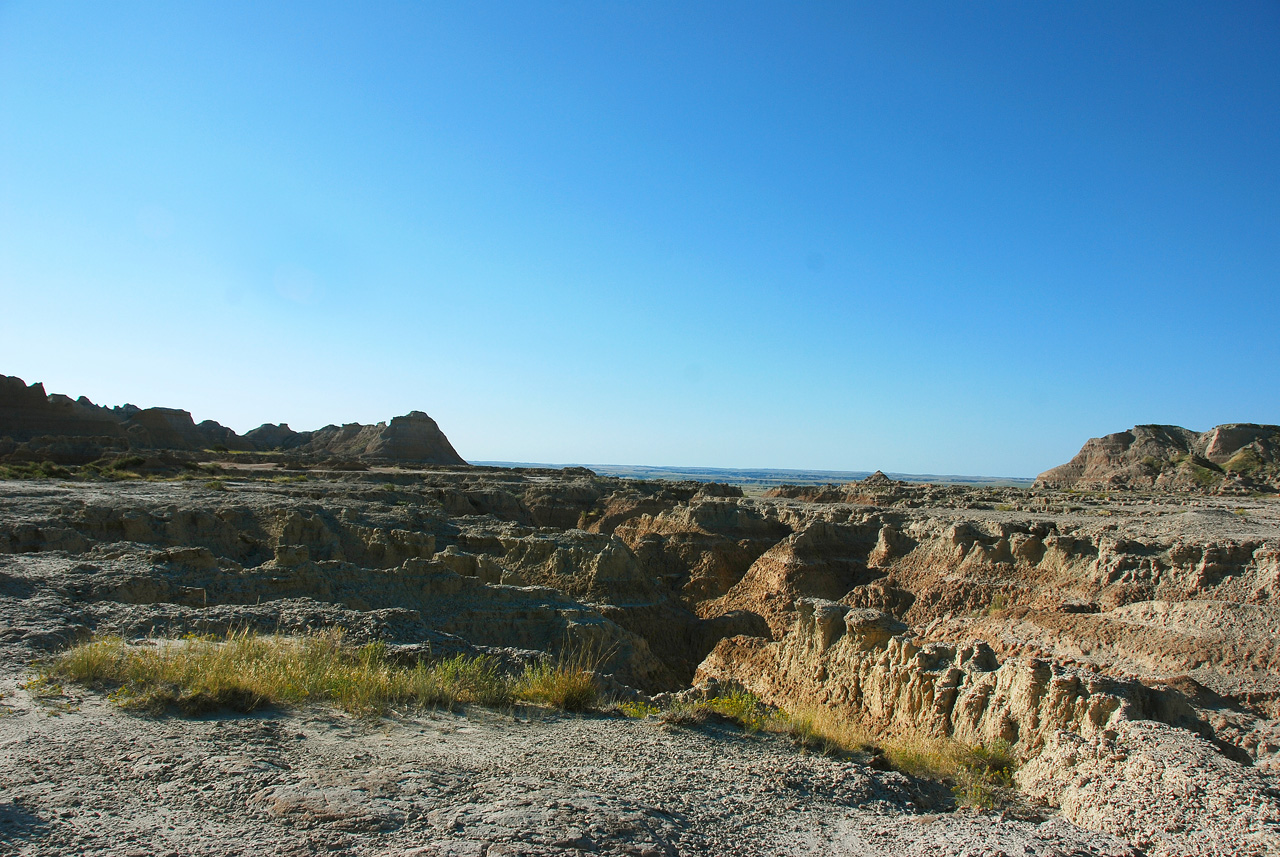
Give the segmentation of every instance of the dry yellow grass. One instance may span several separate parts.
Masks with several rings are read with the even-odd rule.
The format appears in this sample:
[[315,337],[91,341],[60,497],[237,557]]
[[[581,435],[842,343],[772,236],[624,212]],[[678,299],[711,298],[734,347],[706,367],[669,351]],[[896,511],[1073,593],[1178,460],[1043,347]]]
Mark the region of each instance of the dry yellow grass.
[[393,707],[448,707],[462,702],[504,708],[519,699],[574,710],[588,710],[596,701],[594,677],[579,665],[543,664],[527,668],[521,676],[509,677],[489,658],[460,656],[406,667],[388,660],[384,645],[374,643],[356,647],[346,644],[338,631],[293,637],[242,632],[219,638],[188,638],[138,646],[110,636],[79,645],[61,654],[45,669],[48,677],[111,690],[111,698],[124,707],[159,712],[173,705],[188,715],[224,707],[245,712],[266,705],[300,705],[313,702],[332,703],[350,712],[365,715],[381,715]]
[[515,695],[522,699],[569,711],[588,711],[595,707],[600,695],[592,670],[570,664],[553,664],[549,662],[530,667],[515,682]]
[[827,755],[883,756],[891,767],[913,776],[949,785],[959,805],[989,810],[1013,801],[1013,773],[1017,766],[1010,747],[1003,742],[968,745],[953,739],[906,733],[885,736],[859,722],[827,707],[811,706],[789,712],[769,707],[749,692],[737,691],[704,701],[681,704],[660,715],[668,724],[694,726],[704,723],[711,711],[739,723],[747,732],[764,730],[789,736],[802,749]]

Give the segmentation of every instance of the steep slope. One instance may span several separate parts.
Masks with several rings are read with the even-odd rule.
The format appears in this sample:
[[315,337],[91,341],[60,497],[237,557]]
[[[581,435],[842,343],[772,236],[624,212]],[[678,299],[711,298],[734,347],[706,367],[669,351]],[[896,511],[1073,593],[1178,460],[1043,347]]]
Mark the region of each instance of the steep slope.
[[1129,430],[1089,440],[1071,461],[1041,474],[1036,481],[1037,488],[1108,490],[1120,488],[1168,490],[1201,490],[1224,491],[1260,488],[1280,489],[1280,425],[1224,424],[1202,433],[1175,426],[1139,425]]

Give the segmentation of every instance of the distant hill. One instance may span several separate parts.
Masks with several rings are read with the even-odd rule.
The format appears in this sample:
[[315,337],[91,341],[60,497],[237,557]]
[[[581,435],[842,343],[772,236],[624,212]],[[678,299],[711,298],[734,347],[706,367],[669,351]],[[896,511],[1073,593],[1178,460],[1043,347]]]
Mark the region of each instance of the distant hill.
[[1256,424],[1224,424],[1202,433],[1176,426],[1140,425],[1126,431],[1088,440],[1072,461],[1040,474],[1035,483],[1038,487],[1093,490],[1136,489],[1197,490],[1224,492],[1240,490],[1280,490],[1280,426]]
[[47,394],[41,382],[28,385],[20,378],[0,375],[0,457],[12,460],[47,460],[62,464],[88,463],[111,451],[134,450],[190,451],[212,449],[248,452],[290,452],[313,457],[430,464],[466,465],[444,434],[427,414],[417,411],[391,419],[390,423],[331,425],[315,431],[296,432],[283,424],[267,424],[241,435],[212,420],[195,423],[189,411],[167,408],[140,408],[128,404],[116,407],[97,406],[83,396],[74,400],[62,394]]

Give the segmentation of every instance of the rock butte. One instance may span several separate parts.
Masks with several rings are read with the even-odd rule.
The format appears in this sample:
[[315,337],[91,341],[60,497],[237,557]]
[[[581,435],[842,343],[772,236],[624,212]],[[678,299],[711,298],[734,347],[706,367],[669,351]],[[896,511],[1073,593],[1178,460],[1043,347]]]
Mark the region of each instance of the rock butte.
[[[786,486],[748,497],[735,485],[608,479],[589,472],[468,467],[426,414],[302,433],[272,424],[241,435],[178,410],[101,407],[0,378],[0,463],[29,476],[34,462],[64,468],[43,478],[0,481],[0,726],[0,840],[25,853],[241,853],[249,851],[433,854],[1274,854],[1280,845],[1280,505],[1274,495],[1279,428],[1233,424],[1202,433],[1151,425],[1089,441],[1073,461],[1042,475],[1033,490],[904,484],[879,475],[842,486]],[[91,632],[150,638],[244,627],[291,632],[331,625],[405,656],[487,652],[514,664],[543,652],[598,651],[601,681],[619,697],[702,693],[713,687],[742,687],[783,708],[822,706],[877,730],[1009,743],[1020,760],[1018,789],[1040,816],[982,816],[955,812],[905,775],[799,753],[781,740],[713,726],[693,732],[616,719],[436,713],[369,724],[319,709],[192,721],[139,719],[84,693],[75,711],[53,712],[22,685],[31,661]]]

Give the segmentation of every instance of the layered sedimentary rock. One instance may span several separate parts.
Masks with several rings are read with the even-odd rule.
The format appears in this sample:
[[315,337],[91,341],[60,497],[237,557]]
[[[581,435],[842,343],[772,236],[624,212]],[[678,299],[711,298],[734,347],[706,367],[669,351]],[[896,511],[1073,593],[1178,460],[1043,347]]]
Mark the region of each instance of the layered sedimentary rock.
[[1175,426],[1141,425],[1129,430],[1089,440],[1071,461],[1041,474],[1035,483],[1039,487],[1064,489],[1105,490],[1128,488],[1187,490],[1229,490],[1235,488],[1280,487],[1280,426],[1252,424],[1225,424],[1202,433]]
[[1074,823],[1135,838],[1146,847],[1159,842],[1156,853],[1273,853],[1280,845],[1280,797],[1270,776],[1256,774],[1252,756],[1224,740],[1222,725],[1230,714],[1272,734],[1263,763],[1273,764],[1280,742],[1273,723],[1189,697],[1173,684],[1151,686],[1134,680],[1120,680],[1037,657],[1000,660],[982,640],[960,646],[914,640],[906,626],[883,612],[812,599],[800,599],[795,627],[779,643],[741,636],[722,640],[699,668],[695,683],[741,684],[770,702],[791,709],[816,705],[831,708],[886,735],[946,736],[968,744],[1006,742],[1027,762],[1017,774],[1019,784],[1030,797],[1057,807]]
[[419,410],[376,425],[329,426],[313,432],[294,432],[286,425],[266,424],[241,436],[211,419],[196,424],[188,411],[169,408],[140,409],[132,405],[110,408],[97,406],[84,397],[74,400],[60,394],[47,395],[42,384],[27,385],[19,378],[0,375],[0,457],[16,461],[50,461],[60,464],[85,464],[116,450],[200,451],[210,449],[242,451],[288,451],[312,457],[462,466],[466,464],[432,418]]
[[[517,662],[536,653],[594,653],[605,685],[624,695],[682,689],[695,677],[740,683],[784,707],[825,706],[859,719],[873,732],[948,736],[964,742],[1007,740],[1025,763],[1019,775],[1025,794],[1060,807],[1074,821],[1153,844],[1145,853],[1214,853],[1191,826],[1199,813],[1236,854],[1267,847],[1280,749],[1280,512],[1273,497],[1154,490],[1097,492],[907,484],[881,478],[818,488],[785,486],[756,497],[730,486],[606,479],[585,470],[383,466],[391,455],[419,455],[434,435],[427,418],[302,433],[267,425],[240,440],[278,450],[270,455],[172,451],[135,456],[140,432],[194,443],[189,414],[120,411],[118,444],[135,472],[69,465],[57,479],[0,483],[0,651],[31,657],[93,631],[147,636],[248,627],[291,632],[338,626],[359,640],[379,639],[408,658],[469,651]],[[1183,438],[1211,463],[1247,435],[1223,431],[1205,441]],[[1183,783],[1248,803],[1238,818],[1208,795],[1178,796]],[[1132,810],[1144,800],[1171,807],[1155,829]],[[23,386],[13,393],[66,410],[68,403]]]

